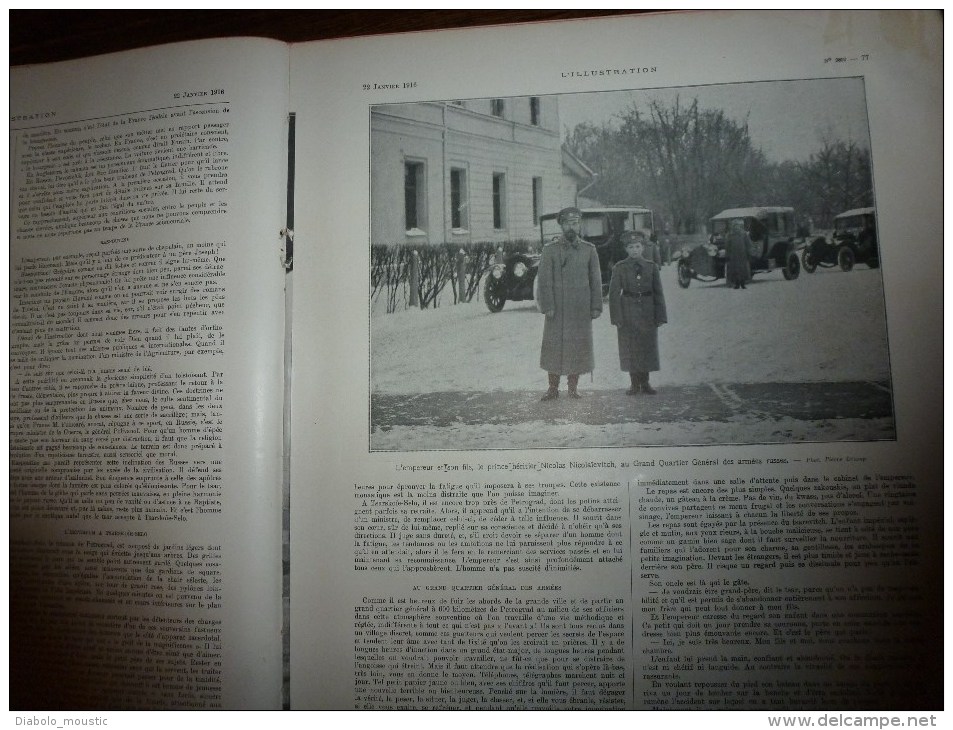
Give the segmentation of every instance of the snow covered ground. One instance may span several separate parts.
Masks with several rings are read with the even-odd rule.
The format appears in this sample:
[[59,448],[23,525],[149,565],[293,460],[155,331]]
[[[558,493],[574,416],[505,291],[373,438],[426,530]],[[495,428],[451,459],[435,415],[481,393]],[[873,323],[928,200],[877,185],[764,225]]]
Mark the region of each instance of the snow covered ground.
[[[721,282],[706,284],[694,280],[688,290],[677,287],[673,265],[662,268],[669,323],[659,330],[662,371],[653,374],[653,384],[664,385],[716,382],[775,382],[885,380],[889,374],[881,272],[861,265],[849,273],[823,268],[789,283],[777,272],[756,275],[746,290],[731,290]],[[546,376],[538,365],[543,319],[531,302],[508,302],[501,313],[491,314],[481,300],[466,304],[375,315],[371,324],[372,390],[399,393],[462,390],[545,390]],[[615,329],[606,312],[593,323],[596,367],[591,385],[586,375],[583,384],[589,389],[612,389],[627,385],[626,375],[619,370]]]
[[[787,282],[778,271],[756,275],[746,290],[731,290],[722,282],[693,282],[687,290],[676,286],[674,265],[662,269],[669,323],[660,329],[661,371],[652,375],[652,384],[662,389],[682,385],[758,383],[889,381],[889,365],[881,272],[860,265],[850,272],[824,268]],[[538,365],[543,319],[531,302],[509,302],[501,313],[491,314],[482,301],[371,316],[372,404],[374,394],[511,391],[543,393],[547,377]],[[372,434],[372,448],[387,450],[727,443],[858,440],[893,438],[893,419],[780,420],[769,424],[755,414],[740,413],[732,422],[584,426],[569,419],[564,424],[470,425],[455,427],[396,427]],[[594,322],[595,372],[580,379],[580,391],[625,391],[628,376],[619,369],[615,330],[606,311]]]

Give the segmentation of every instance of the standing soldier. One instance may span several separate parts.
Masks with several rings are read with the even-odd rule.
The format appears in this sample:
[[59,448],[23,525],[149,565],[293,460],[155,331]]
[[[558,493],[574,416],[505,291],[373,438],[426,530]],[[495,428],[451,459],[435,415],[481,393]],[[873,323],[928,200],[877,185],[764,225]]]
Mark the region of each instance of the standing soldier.
[[744,219],[739,218],[731,220],[730,229],[724,240],[726,263],[726,283],[736,289],[745,289],[747,281],[751,279],[751,271],[749,253],[752,248],[752,241],[744,228]]
[[660,254],[660,265],[665,266],[671,263],[671,242],[669,238],[665,237],[658,243]]
[[570,207],[560,211],[557,218],[563,232],[558,240],[544,247],[538,270],[538,307],[545,316],[540,365],[548,374],[548,390],[541,400],[549,401],[557,398],[561,374],[567,374],[568,393],[571,398],[579,398],[577,387],[579,374],[592,371],[594,366],[592,323],[602,313],[602,282],[598,255],[595,246],[579,237],[581,213],[578,208]]
[[610,321],[617,329],[620,364],[622,370],[629,373],[631,386],[626,394],[635,395],[641,393],[653,395],[657,392],[649,383],[649,373],[660,369],[657,328],[667,322],[667,314],[658,266],[643,257],[644,243],[648,238],[643,231],[628,231],[623,234],[623,244],[629,257],[614,266],[610,282],[609,295]]
[[[663,264],[661,245],[650,236],[644,239],[643,250],[641,257],[654,263],[659,267]],[[622,233],[621,240],[624,249],[624,243],[627,238],[627,232]]]

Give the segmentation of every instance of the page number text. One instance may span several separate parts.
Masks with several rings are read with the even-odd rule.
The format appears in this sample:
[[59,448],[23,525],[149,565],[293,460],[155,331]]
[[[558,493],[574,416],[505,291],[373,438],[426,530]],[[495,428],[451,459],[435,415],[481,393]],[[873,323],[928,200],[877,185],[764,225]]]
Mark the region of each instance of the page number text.
[[870,58],[870,54],[860,54],[857,56],[849,57],[845,56],[833,57],[827,57],[823,60],[825,64],[832,63],[842,63],[858,61],[867,62]]

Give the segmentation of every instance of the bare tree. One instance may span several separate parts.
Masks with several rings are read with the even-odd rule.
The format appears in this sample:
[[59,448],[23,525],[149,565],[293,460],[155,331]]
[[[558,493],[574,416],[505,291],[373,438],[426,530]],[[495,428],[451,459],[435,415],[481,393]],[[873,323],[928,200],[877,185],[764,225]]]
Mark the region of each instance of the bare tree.
[[852,140],[845,141],[825,139],[816,153],[812,154],[807,161],[798,166],[806,194],[809,198],[804,209],[810,209],[823,227],[829,227],[835,214],[853,208],[873,205],[871,168],[869,151]]
[[440,294],[453,277],[456,246],[449,244],[427,245],[413,248],[419,256],[419,273],[417,285],[417,292],[421,309],[438,306]]
[[769,171],[763,154],[753,146],[746,121],[740,123],[730,118],[723,110],[701,109],[695,98],[686,107],[678,97],[668,106],[657,100],[650,101],[646,110],[633,106],[621,114],[618,129],[606,124],[600,127],[589,124],[580,125],[568,135],[567,145],[599,175],[593,189],[594,195],[608,203],[639,203],[648,205],[673,221],[677,233],[694,233],[713,214],[726,207],[753,204]]
[[822,226],[828,226],[834,214],[850,208],[872,205],[872,183],[869,152],[852,141],[824,139],[819,150],[805,162],[770,163],[752,141],[746,115],[740,120],[729,115],[729,110],[700,108],[697,97],[686,105],[679,97],[669,104],[654,99],[642,108],[634,105],[620,115],[618,126],[579,124],[567,137],[567,146],[599,174],[592,194],[607,203],[647,204],[675,224],[673,233],[690,234],[700,231],[710,217],[725,208],[760,205],[791,205],[801,214],[810,215]]
[[405,246],[399,245],[390,246],[381,244],[376,244],[371,246],[371,301],[375,301],[382,293],[386,298],[386,313],[394,313],[397,309],[398,300],[406,285],[409,260],[409,251]]
[[484,242],[475,244],[468,249],[468,257],[466,271],[466,282],[465,301],[471,301],[473,297],[479,290],[480,284],[483,278],[493,265],[496,249],[493,243]]
[[732,119],[722,110],[700,108],[697,98],[685,107],[678,96],[672,104],[666,105],[656,99],[648,103],[647,115],[634,106],[623,115],[620,131],[628,147],[637,151],[636,164],[647,172],[658,195],[664,201],[679,233],[695,233],[709,217],[723,208],[754,203],[753,196],[761,189],[766,167],[763,154],[753,146],[747,122],[740,123]]

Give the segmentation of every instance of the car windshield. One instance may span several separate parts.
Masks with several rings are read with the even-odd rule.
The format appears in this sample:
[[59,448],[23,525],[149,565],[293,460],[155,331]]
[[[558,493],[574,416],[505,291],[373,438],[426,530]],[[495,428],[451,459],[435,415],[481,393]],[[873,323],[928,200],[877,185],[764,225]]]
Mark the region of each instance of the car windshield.
[[862,227],[862,216],[849,216],[835,220],[835,231],[844,231],[852,229],[857,229]]
[[711,231],[712,235],[722,235],[726,233],[730,223],[730,219],[722,219],[720,220],[715,220],[711,221]]
[[763,221],[771,234],[788,234],[792,232],[794,227],[793,214],[786,212],[773,212],[766,215]]
[[[652,222],[652,212],[645,212],[643,213],[633,213],[632,218],[632,225],[635,229],[654,230]],[[627,218],[624,225],[626,230],[630,230],[630,223]]]
[[581,222],[581,234],[584,239],[603,238],[607,233],[607,219],[604,215],[598,214],[593,215],[584,213]]

